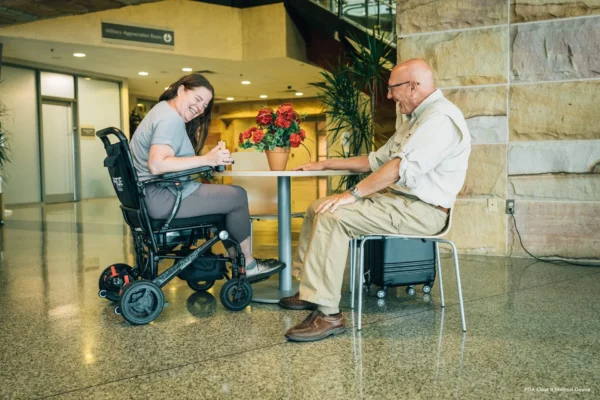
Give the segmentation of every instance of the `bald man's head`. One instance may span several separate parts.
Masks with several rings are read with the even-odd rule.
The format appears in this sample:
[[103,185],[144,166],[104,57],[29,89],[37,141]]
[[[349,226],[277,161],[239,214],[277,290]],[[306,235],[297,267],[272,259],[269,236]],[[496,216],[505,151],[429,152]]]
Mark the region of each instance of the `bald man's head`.
[[403,114],[410,114],[431,94],[436,90],[433,79],[433,73],[429,65],[423,59],[412,59],[403,62],[395,66],[392,70],[388,84],[391,88],[387,98],[395,100],[398,105],[399,111]]

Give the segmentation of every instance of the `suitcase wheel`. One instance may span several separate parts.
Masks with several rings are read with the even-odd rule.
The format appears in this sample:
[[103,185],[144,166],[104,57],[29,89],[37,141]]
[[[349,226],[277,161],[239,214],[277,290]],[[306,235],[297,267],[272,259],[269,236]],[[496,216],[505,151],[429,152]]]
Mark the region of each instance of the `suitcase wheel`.
[[409,286],[406,288],[406,292],[409,296],[413,296],[416,295],[416,291],[414,287],[415,286]]
[[424,294],[427,294],[431,292],[431,286],[429,285],[423,285],[423,286],[422,290]]
[[386,295],[386,288],[384,288],[379,290],[378,290],[376,294],[379,299],[383,299]]

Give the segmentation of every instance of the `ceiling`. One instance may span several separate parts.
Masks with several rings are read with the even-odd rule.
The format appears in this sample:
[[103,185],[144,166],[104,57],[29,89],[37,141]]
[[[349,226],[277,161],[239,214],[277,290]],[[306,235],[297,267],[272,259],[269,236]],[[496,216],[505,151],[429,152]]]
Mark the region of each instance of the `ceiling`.
[[[238,61],[171,55],[136,46],[113,48],[109,45],[99,46],[80,45],[0,36],[0,42],[4,44],[3,54],[4,62],[43,64],[58,70],[66,68],[78,71],[83,75],[109,75],[127,79],[129,83],[129,92],[150,99],[155,99],[172,83],[188,72],[183,72],[181,68],[188,67],[196,71],[213,71],[205,74],[215,88],[217,102],[227,101],[226,97],[233,97],[237,101],[260,100],[260,95],[267,95],[269,99],[281,99],[294,98],[297,91],[302,92],[304,97],[316,96],[319,91],[308,83],[322,81],[321,68],[294,59],[286,58],[252,61]],[[4,0],[0,9],[0,26],[68,15],[93,12],[135,4],[148,3],[156,0],[71,0],[59,1],[25,0]],[[73,57],[73,53],[83,53],[87,56],[83,58]],[[251,81],[251,85],[241,85],[242,79]],[[148,76],[137,75],[141,71],[148,72]]]
[[107,10],[133,5],[156,2],[161,0],[55,0],[3,0],[0,4],[0,27],[5,26],[64,16],[82,14]]

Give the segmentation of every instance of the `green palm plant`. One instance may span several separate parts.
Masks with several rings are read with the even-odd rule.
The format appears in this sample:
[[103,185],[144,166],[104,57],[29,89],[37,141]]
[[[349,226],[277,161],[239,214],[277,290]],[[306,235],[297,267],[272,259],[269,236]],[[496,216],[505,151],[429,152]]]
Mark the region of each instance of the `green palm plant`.
[[[351,37],[345,39],[346,61],[339,57],[337,65],[329,65],[328,72],[321,72],[324,81],[316,85],[320,88],[319,100],[323,103],[328,122],[328,145],[343,142],[343,151],[336,151],[334,157],[347,158],[363,155],[371,151],[380,141],[375,132],[375,106],[378,100],[383,98],[385,84],[391,65],[386,59],[392,49],[382,41],[380,33],[376,32],[371,35],[367,33],[367,47],[360,46],[355,38]],[[335,192],[343,191],[365,177],[355,175],[341,177]]]

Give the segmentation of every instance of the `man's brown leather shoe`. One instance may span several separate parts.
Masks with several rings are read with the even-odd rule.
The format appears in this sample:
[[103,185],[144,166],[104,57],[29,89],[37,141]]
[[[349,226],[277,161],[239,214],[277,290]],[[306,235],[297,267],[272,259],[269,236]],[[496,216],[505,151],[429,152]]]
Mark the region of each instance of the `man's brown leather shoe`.
[[345,331],[345,322],[343,314],[341,313],[331,316],[326,315],[317,310],[311,313],[302,323],[288,330],[285,335],[288,340],[302,342],[318,341],[331,335],[340,334]]
[[294,295],[280,299],[278,303],[281,308],[292,310],[317,310],[318,305],[310,302],[299,299],[299,292]]

